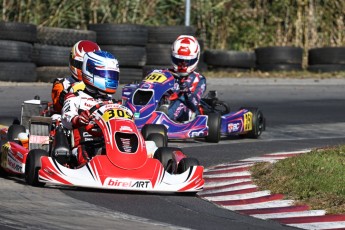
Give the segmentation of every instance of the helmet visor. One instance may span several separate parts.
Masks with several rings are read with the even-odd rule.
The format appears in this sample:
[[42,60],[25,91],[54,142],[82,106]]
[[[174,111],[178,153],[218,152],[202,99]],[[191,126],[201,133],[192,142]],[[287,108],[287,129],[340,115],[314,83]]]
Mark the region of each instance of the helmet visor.
[[197,57],[192,59],[186,60],[187,59],[182,59],[172,56],[172,60],[173,64],[177,65],[178,66],[184,66],[188,67],[194,65],[198,60],[198,58]]
[[118,86],[119,78],[119,72],[112,70],[103,70],[95,69],[94,68],[93,73],[94,86],[99,89],[105,92],[109,91],[110,90],[116,90]]

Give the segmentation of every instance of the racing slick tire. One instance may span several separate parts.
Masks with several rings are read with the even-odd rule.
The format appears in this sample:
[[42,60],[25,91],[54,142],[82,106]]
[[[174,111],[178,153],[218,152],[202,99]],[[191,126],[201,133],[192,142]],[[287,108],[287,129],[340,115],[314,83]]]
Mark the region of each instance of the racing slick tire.
[[177,168],[177,164],[175,160],[173,158],[173,152],[176,151],[183,151],[179,148],[173,147],[161,147],[156,150],[156,151],[153,158],[159,160],[162,164],[164,168],[167,172],[171,173],[175,172]]
[[25,180],[27,184],[37,187],[41,187],[45,185],[45,183],[37,181],[39,176],[38,173],[41,167],[41,157],[44,156],[48,156],[48,152],[44,151],[46,150],[38,149],[34,149],[29,151],[27,158],[25,168]]
[[146,140],[154,141],[157,147],[167,147],[167,141],[165,136],[159,133],[152,133],[150,134],[149,134]]
[[[262,112],[257,108],[253,107],[249,107],[247,108],[243,108],[252,112],[253,113],[252,126],[252,130],[248,132],[248,133],[244,135],[245,137],[257,139],[262,133],[265,129],[265,119]],[[242,107],[241,109],[243,109]]]
[[206,141],[208,142],[217,143],[219,142],[221,137],[220,133],[221,125],[221,115],[218,113],[209,113],[208,115],[208,119],[207,123],[209,130],[208,134],[205,138]]
[[144,138],[144,140],[148,140],[149,135],[153,133],[157,133],[162,134],[165,138],[165,142],[167,147],[168,140],[167,129],[164,125],[158,124],[146,124],[142,127],[141,132]]
[[7,136],[7,140],[9,141],[13,141],[18,140],[18,134],[23,132],[26,133],[26,128],[22,125],[15,124],[11,125],[8,129]]
[[195,158],[184,158],[179,162],[177,170],[177,174],[180,174],[184,172],[189,169],[189,168],[193,166],[197,166],[200,165],[199,161]]

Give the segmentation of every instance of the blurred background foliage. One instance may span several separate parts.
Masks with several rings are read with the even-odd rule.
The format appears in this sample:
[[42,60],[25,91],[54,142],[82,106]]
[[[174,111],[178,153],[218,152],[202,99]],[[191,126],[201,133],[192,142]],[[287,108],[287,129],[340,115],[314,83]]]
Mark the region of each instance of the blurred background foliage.
[[[252,50],[257,47],[268,46],[299,46],[308,49],[315,47],[334,46],[345,46],[345,0],[191,0],[191,25],[196,28],[198,37],[204,40],[205,47],[215,49]],[[40,26],[80,29],[86,29],[88,24],[103,23],[129,23],[160,26],[168,25],[184,25],[185,0],[0,0],[1,14],[1,20],[6,21],[30,23]]]

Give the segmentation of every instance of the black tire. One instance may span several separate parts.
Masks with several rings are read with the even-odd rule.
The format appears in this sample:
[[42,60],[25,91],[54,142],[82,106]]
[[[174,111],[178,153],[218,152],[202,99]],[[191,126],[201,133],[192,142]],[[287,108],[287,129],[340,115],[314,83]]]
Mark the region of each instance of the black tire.
[[32,43],[36,42],[37,38],[37,29],[36,25],[24,23],[12,22],[0,22],[0,40],[7,40],[20,41]]
[[147,44],[146,47],[146,55],[147,53],[146,64],[149,65],[171,65],[171,44]]
[[278,46],[274,47],[263,47],[255,49],[256,61],[257,65],[260,66],[267,64],[296,64],[300,65],[302,64],[303,54],[303,50],[301,47],[281,46]]
[[[70,50],[74,44],[81,40],[85,40],[96,41],[96,33],[93,31],[64,28],[48,27],[38,27],[37,30],[37,37],[38,43],[48,45],[60,46],[64,46],[69,47]],[[66,60],[68,60],[68,56],[66,56]]]
[[303,64],[261,64],[257,66],[257,70],[264,71],[299,71],[303,70],[302,65]]
[[168,141],[167,128],[166,129],[165,125],[157,124],[146,124],[142,127],[141,132],[145,140],[147,140],[150,134],[157,133],[163,135],[163,136],[165,139],[165,143],[169,142]]
[[34,43],[33,55],[32,59],[37,65],[38,66],[68,66],[70,62],[68,62],[71,49],[70,47],[66,47],[51,45],[40,44],[36,43],[35,45]]
[[0,40],[0,51],[1,49],[0,56],[0,61],[3,61],[8,62],[6,61],[15,62],[31,62],[32,58],[33,49],[33,45],[29,43],[25,42],[15,41],[4,40]]
[[1,165],[2,161],[2,153],[0,150],[0,177],[6,178],[9,174],[8,172],[3,169]]
[[22,125],[14,124],[10,126],[9,126],[7,134],[7,140],[10,141],[18,140],[18,134],[23,132],[26,133],[26,128]]
[[318,65],[312,65],[308,66],[307,70],[311,72],[316,72],[320,73],[327,72],[336,72],[345,71],[345,64],[342,65],[338,64],[326,64],[322,65],[320,64]]
[[102,45],[124,45],[145,46],[148,39],[148,31],[147,27],[142,25],[128,24],[115,24],[105,23],[103,24],[92,24],[88,25],[88,29],[97,33],[97,42],[103,50]]
[[173,152],[176,151],[181,151],[181,149],[180,148],[172,147],[161,147],[156,150],[156,151],[153,158],[159,160],[162,164],[164,168],[167,172],[172,173],[176,171],[177,170],[177,166],[176,162],[173,158]]
[[228,50],[206,50],[204,53],[204,61],[208,64],[206,65],[210,65],[213,67],[229,67],[236,68],[251,69],[255,68],[256,64],[255,52],[244,52]]
[[153,141],[154,141],[157,147],[167,147],[167,138],[163,135],[159,133],[153,133],[149,134],[146,140]]
[[37,79],[36,66],[34,63],[28,62],[0,62],[0,81],[4,81],[23,82],[36,82]]
[[42,67],[38,67],[36,68],[37,76],[37,81],[42,82],[48,82],[52,83],[56,78],[65,78],[71,75],[70,70],[68,66],[44,66]]
[[195,36],[196,31],[193,27],[189,26],[151,26],[153,27],[148,27],[148,43],[152,43],[169,44],[171,45],[179,35],[190,35]]
[[200,165],[199,161],[195,158],[184,158],[179,162],[177,170],[177,174],[180,174],[186,171],[191,167],[193,166],[197,166]]
[[146,48],[141,46],[123,46],[107,45],[103,45],[101,48],[113,54],[119,61],[120,68],[121,67],[141,67],[145,65],[146,61]]
[[249,107],[245,108],[240,108],[242,109],[246,109],[252,112],[253,113],[252,122],[252,127],[253,129],[243,136],[245,136],[245,137],[257,139],[262,133],[265,129],[266,124],[264,116],[262,112],[258,108],[252,107]]
[[217,143],[219,142],[221,137],[220,133],[221,125],[221,115],[218,113],[209,113],[208,115],[208,119],[207,124],[209,129],[208,136],[204,137],[207,142]]
[[41,166],[41,157],[44,156],[48,156],[48,152],[44,151],[46,150],[36,149],[30,150],[27,157],[25,168],[25,180],[27,184],[38,187],[41,187],[45,185],[45,183],[41,182],[38,181],[38,176],[39,178],[38,171],[40,170]]
[[345,65],[345,47],[324,47],[322,48],[318,48],[310,49],[308,52],[308,64],[311,65],[323,65],[332,64],[341,65]]

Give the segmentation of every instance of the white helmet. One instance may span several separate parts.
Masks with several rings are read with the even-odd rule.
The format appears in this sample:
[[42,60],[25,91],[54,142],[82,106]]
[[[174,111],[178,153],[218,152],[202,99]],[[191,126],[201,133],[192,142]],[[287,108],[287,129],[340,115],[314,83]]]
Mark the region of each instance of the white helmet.
[[200,54],[200,47],[198,42],[196,38],[192,36],[186,35],[180,35],[175,41],[172,46],[171,56],[173,68],[179,76],[186,76],[195,70],[197,66],[199,60]]

